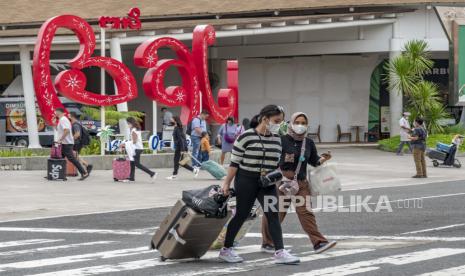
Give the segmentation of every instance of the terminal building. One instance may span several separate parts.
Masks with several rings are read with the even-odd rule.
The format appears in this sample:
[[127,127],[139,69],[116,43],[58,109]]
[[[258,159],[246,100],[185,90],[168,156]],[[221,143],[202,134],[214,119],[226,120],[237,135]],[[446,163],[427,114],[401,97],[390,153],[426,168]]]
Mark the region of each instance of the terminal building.
[[[374,137],[367,137],[371,141],[399,133],[398,122],[403,110],[402,95],[387,91],[382,64],[398,55],[407,41],[415,39],[427,41],[436,65],[426,77],[439,85],[442,99],[448,110],[457,121],[461,112],[449,80],[450,42],[436,11],[435,6],[464,6],[463,1],[374,0],[280,1],[273,0],[225,1],[200,0],[194,1],[151,1],[91,0],[67,1],[37,0],[32,9],[28,0],[0,2],[0,104],[8,99],[34,95],[30,65],[38,30],[43,22],[56,15],[71,14],[84,18],[93,26],[99,46],[100,32],[97,19],[101,16],[125,16],[130,8],[137,6],[141,12],[142,29],[138,30],[108,30],[106,34],[107,54],[121,60],[131,69],[139,86],[139,97],[127,104],[127,109],[141,111],[146,114],[144,125],[148,131],[161,131],[160,106],[152,103],[145,95],[142,86],[145,69],[136,68],[133,61],[135,49],[143,42],[154,37],[172,36],[191,46],[192,32],[195,25],[210,24],[216,28],[217,41],[208,49],[210,81],[214,91],[226,87],[226,60],[237,59],[239,63],[239,119],[252,118],[266,103],[282,105],[288,115],[300,110],[310,115],[311,132],[320,132],[321,142],[337,142],[338,127],[342,132],[351,132],[354,141],[358,131],[362,141],[365,133],[375,133]],[[70,32],[59,30],[52,46],[51,65],[55,74],[67,67],[66,63],[78,53],[78,39]],[[97,68],[85,70],[88,80],[88,90],[100,93],[100,74]],[[180,76],[175,69],[170,70],[165,80],[167,86],[180,83]],[[37,148],[36,134],[28,132],[29,146]],[[25,103],[25,112],[36,112],[34,105]],[[113,82],[107,77],[107,92],[113,93]],[[168,50],[160,52],[161,57],[173,57],[173,53]]]

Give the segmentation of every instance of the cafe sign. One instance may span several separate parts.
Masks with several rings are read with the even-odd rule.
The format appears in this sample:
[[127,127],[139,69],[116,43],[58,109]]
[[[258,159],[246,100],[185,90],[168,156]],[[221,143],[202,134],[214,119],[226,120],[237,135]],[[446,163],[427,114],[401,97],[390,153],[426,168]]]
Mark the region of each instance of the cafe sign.
[[[64,108],[63,104],[58,97],[57,93],[71,100],[82,104],[96,106],[111,106],[133,100],[138,96],[137,84],[134,76],[124,63],[109,57],[93,56],[96,44],[94,30],[84,19],[73,15],[60,15],[47,20],[40,28],[33,56],[33,78],[37,101],[43,117],[48,125],[56,125],[54,113],[57,108]],[[200,113],[201,107],[209,112],[214,121],[222,123],[230,116],[238,118],[238,64],[236,60],[227,61],[227,88],[220,89],[216,100],[209,84],[207,47],[215,43],[216,36],[214,28],[209,25],[200,25],[193,30],[192,51],[180,41],[171,37],[165,37],[149,40],[141,44],[136,50],[134,56],[134,63],[139,67],[147,69],[142,84],[145,94],[152,100],[171,107],[181,106],[181,120],[185,124]],[[53,82],[50,70],[50,58],[52,42],[56,32],[60,28],[71,30],[78,37],[80,48],[78,54],[68,62],[70,69],[61,71]],[[81,70],[88,67],[96,67],[103,68],[113,79],[116,87],[117,95],[112,95],[96,93],[85,90],[87,79],[85,75]],[[100,17],[100,25],[122,28],[140,28],[140,11],[132,9],[125,18]],[[182,85],[166,87],[164,83],[165,74],[170,67],[174,67],[179,71],[182,81]],[[177,59],[160,59],[157,52],[161,48],[170,48],[176,55]]]

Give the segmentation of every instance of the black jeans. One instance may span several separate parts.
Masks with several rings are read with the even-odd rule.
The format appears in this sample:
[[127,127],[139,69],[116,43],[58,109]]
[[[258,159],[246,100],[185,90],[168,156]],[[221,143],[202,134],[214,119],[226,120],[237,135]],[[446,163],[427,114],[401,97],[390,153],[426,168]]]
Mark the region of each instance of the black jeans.
[[64,159],[65,157],[76,167],[81,175],[81,176],[87,173],[80,162],[76,158],[73,153],[73,144],[62,144],[62,155]]
[[[236,213],[228,225],[225,240],[224,246],[228,248],[232,247],[236,236],[249,214],[256,200],[257,199],[261,205],[268,222],[269,231],[273,241],[276,250],[284,249],[281,225],[279,219],[277,190],[275,185],[265,188],[261,188],[259,185],[259,173],[250,173],[243,170],[239,169],[236,175],[235,180],[236,206]],[[265,200],[268,202],[267,207],[271,207],[266,209],[264,204]],[[271,202],[270,198],[274,198],[274,203]]]
[[186,169],[190,171],[193,171],[193,168],[189,165],[188,164],[184,165],[180,165],[179,162],[181,159],[181,150],[177,148],[175,149],[174,158],[174,168],[173,175],[177,175],[178,173],[179,167],[181,166]]
[[130,163],[131,165],[130,180],[135,180],[135,169],[136,167],[145,172],[151,176],[153,176],[155,173],[141,164],[140,162],[140,158],[143,151],[143,150],[136,149],[135,152],[134,161],[131,161]]

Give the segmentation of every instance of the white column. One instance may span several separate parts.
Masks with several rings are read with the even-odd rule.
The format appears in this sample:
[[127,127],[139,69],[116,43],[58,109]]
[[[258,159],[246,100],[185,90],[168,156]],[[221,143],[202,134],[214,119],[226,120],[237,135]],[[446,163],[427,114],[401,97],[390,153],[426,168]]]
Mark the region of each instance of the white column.
[[152,122],[153,135],[157,135],[158,119],[158,110],[157,103],[158,102],[154,101],[152,103],[152,110],[153,115]]
[[[113,36],[110,41],[110,54],[112,58],[121,62],[122,62],[122,57],[120,39],[118,36]],[[121,119],[119,122],[120,134],[124,134],[125,135],[125,139],[129,139],[129,132],[127,123],[125,119]],[[128,107],[126,102],[117,105],[117,110],[120,112],[126,112],[128,111]],[[114,85],[116,94],[118,93],[116,85]]]
[[[106,44],[105,41],[105,29],[101,28],[100,38],[101,40],[101,57],[105,57]],[[105,95],[105,71],[102,67],[101,72],[101,95]],[[105,117],[105,107],[101,106],[100,110],[101,118],[101,128],[104,128],[106,124]],[[101,156],[105,155],[106,141],[102,138],[100,139],[101,143]]]
[[[390,137],[400,134],[400,130],[399,121],[402,115],[403,111],[403,97],[401,92],[396,89],[390,91],[389,95],[390,107]],[[396,57],[400,55],[402,50],[402,39],[398,39],[397,28],[398,28],[397,23],[393,23],[393,33],[392,38],[390,41],[390,48],[389,59],[392,60]]]
[[31,66],[30,59],[30,52],[26,45],[20,45],[20,57],[21,67],[22,81],[24,93],[26,114],[27,124],[28,128],[29,148],[41,148],[39,141],[39,136],[38,131],[36,111],[35,98],[35,91],[33,87],[33,83]]

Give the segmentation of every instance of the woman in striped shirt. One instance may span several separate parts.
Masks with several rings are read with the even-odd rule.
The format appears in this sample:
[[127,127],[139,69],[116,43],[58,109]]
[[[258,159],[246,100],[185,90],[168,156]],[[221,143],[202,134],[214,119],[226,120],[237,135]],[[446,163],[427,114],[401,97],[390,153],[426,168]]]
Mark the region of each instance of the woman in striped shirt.
[[[233,178],[235,180],[234,184],[237,202],[235,215],[228,225],[224,246],[221,251],[219,256],[223,261],[234,263],[241,262],[244,260],[234,252],[233,247],[235,237],[249,214],[253,206],[256,199],[260,202],[268,221],[269,231],[275,246],[276,251],[274,255],[275,263],[282,264],[298,263],[299,259],[284,249],[281,226],[279,222],[276,185],[262,188],[259,177],[277,169],[282,151],[280,138],[277,134],[279,130],[280,124],[284,118],[284,113],[282,108],[275,105],[268,105],[261,110],[260,114],[255,116],[252,120],[256,127],[248,130],[239,136],[234,144],[231,159],[231,164],[227,176],[223,185],[223,190],[227,195]],[[265,201],[267,205],[265,209]]]

